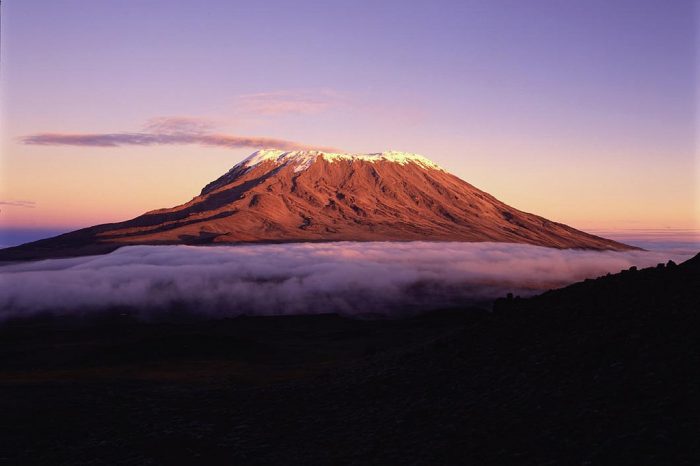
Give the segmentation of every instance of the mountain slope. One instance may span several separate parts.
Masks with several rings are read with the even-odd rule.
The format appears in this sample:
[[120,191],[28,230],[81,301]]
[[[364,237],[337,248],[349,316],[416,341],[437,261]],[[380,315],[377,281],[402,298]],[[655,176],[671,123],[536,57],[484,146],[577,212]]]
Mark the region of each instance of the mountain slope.
[[398,152],[352,155],[305,151],[262,150],[253,154],[203,189],[199,196],[180,206],[152,211],[128,221],[97,226],[1,251],[0,260],[17,260],[105,252],[127,244],[198,244],[252,242],[417,240],[514,242],[561,248],[585,248],[615,250],[633,249],[628,246],[579,231],[562,224],[512,208],[418,155]]

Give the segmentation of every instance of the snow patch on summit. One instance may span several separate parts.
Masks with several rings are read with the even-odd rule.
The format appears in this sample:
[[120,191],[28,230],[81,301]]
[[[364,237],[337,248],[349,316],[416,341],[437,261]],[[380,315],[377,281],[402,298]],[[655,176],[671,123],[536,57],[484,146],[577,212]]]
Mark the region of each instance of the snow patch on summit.
[[266,161],[271,161],[279,165],[293,164],[296,173],[307,169],[320,157],[329,162],[353,161],[358,160],[372,163],[386,161],[405,165],[409,163],[414,163],[424,168],[445,171],[429,159],[417,154],[397,151],[386,151],[381,153],[357,154],[336,153],[311,150],[286,151],[271,149],[263,149],[255,152],[234,167],[243,167],[250,168]]

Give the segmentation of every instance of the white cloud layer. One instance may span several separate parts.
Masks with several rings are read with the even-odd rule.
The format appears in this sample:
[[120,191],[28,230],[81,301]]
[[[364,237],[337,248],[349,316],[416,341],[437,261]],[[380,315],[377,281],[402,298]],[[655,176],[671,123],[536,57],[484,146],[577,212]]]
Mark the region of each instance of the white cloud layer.
[[167,246],[142,246],[124,247],[108,255],[23,263],[0,267],[0,319],[50,312],[55,314],[90,313],[128,307],[146,317],[157,316],[177,307],[212,316],[291,314],[335,312],[350,315],[384,314],[394,315],[421,310],[489,301],[510,292],[525,296],[610,272],[614,273],[633,265],[645,267],[669,260],[681,261],[691,256],[658,252],[603,252],[576,250],[560,250],[524,245],[496,243],[444,243],[422,242],[390,243],[377,242],[367,243],[340,242],[332,243],[229,246],[213,247]]

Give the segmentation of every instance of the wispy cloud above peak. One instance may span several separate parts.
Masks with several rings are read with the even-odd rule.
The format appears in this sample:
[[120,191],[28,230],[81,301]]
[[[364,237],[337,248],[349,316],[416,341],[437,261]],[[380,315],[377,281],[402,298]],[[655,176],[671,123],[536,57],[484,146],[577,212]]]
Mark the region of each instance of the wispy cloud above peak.
[[211,120],[201,118],[181,117],[159,117],[148,120],[141,132],[87,133],[56,133],[52,132],[38,133],[26,136],[20,139],[23,144],[33,145],[54,146],[103,147],[177,145],[194,144],[204,146],[235,148],[275,148],[285,150],[309,150],[340,151],[333,147],[313,145],[290,140],[269,137],[253,136],[244,136],[211,132],[215,126]]
[[143,130],[148,133],[171,134],[202,134],[210,132],[217,126],[213,120],[207,118],[180,116],[162,116],[149,119],[144,126]]
[[318,114],[343,105],[346,101],[346,97],[340,92],[329,90],[322,90],[310,91],[279,91],[248,94],[239,96],[238,101],[241,110],[245,112],[259,115],[272,116],[290,114]]

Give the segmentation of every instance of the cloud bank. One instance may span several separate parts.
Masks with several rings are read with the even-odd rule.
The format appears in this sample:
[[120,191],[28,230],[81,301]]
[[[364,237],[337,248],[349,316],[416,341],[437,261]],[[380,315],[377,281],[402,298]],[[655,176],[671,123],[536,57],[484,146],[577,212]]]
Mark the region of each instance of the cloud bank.
[[220,134],[211,132],[212,126],[208,120],[182,117],[161,117],[149,121],[142,132],[88,133],[39,133],[26,136],[21,139],[22,144],[50,146],[62,145],[88,147],[105,147],[175,145],[197,144],[203,146],[210,146],[230,148],[274,148],[284,150],[318,150],[331,152],[339,150],[337,148],[313,145],[277,138]]
[[334,312],[356,316],[372,314],[396,315],[454,305],[466,305],[492,300],[509,292],[525,296],[633,266],[651,266],[670,258],[679,261],[688,257],[673,257],[657,252],[604,252],[552,249],[533,246],[496,243],[439,243],[421,242],[399,243],[339,243],[202,247],[180,246],[136,246],[122,248],[109,255],[33,262],[0,267],[0,319],[48,312],[57,314],[90,313],[125,307],[144,317],[158,317],[177,307],[212,316],[295,314]]

